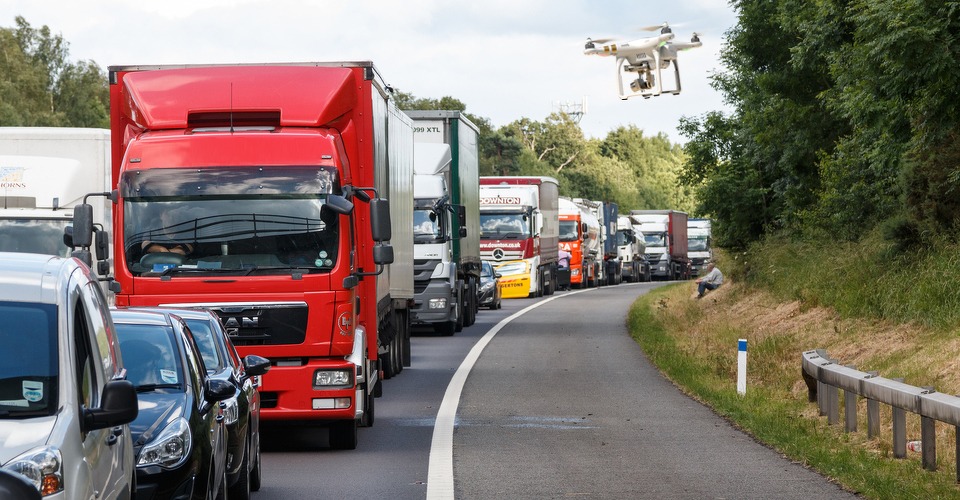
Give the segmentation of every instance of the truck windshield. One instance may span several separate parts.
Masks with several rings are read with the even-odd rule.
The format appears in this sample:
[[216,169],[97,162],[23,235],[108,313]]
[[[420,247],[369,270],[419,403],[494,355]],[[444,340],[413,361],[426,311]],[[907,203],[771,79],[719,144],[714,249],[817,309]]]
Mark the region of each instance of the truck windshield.
[[8,252],[35,253],[69,257],[70,249],[63,242],[64,227],[73,223],[66,219],[48,219],[44,220],[30,219],[0,219],[0,251]]
[[57,309],[55,305],[47,304],[0,301],[0,344],[5,352],[16,355],[5,356],[0,366],[0,418],[23,418],[55,414],[59,407],[58,396],[59,379]]
[[578,223],[575,221],[565,221],[561,220],[559,223],[559,237],[560,241],[578,241],[578,233],[577,229]]
[[413,213],[414,217],[414,243],[432,243],[442,241],[442,236],[436,213],[431,209],[416,208]]
[[704,252],[709,250],[708,242],[708,238],[705,236],[693,236],[688,239],[688,251],[693,252]]
[[616,237],[617,242],[617,246],[624,246],[632,243],[632,239],[627,231],[622,230],[617,232]]
[[126,172],[121,180],[121,193],[124,198],[123,240],[128,269],[136,275],[161,273],[167,275],[249,275],[253,273],[287,272],[291,269],[313,273],[329,272],[336,266],[339,240],[338,216],[324,205],[328,196],[339,192],[335,169],[323,167],[272,167],[268,168],[157,169],[141,172]]
[[530,237],[529,216],[522,213],[508,214],[498,213],[494,214],[488,213],[489,214],[480,213],[481,239],[525,239]]
[[665,247],[666,245],[665,233],[661,232],[651,232],[649,233],[644,233],[644,237],[645,243],[647,247]]

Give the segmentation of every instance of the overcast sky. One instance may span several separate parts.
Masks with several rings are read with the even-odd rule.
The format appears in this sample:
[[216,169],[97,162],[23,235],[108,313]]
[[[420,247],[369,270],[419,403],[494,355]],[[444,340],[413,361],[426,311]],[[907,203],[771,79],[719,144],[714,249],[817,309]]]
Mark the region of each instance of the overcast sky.
[[[635,125],[649,136],[664,133],[674,142],[686,141],[676,130],[680,117],[728,110],[719,94],[710,87],[709,76],[723,70],[718,59],[725,32],[735,24],[735,15],[725,0],[600,0],[145,0],[0,0],[0,27],[11,28],[20,14],[35,28],[45,25],[68,41],[71,60],[92,60],[102,66],[137,64],[233,63],[372,60],[387,83],[416,97],[437,98],[450,95],[465,103],[469,112],[489,119],[497,127],[522,117],[542,121],[561,104],[579,104],[586,98],[587,110],[579,123],[587,136],[600,138],[621,125]],[[700,32],[704,47],[680,53],[682,94],[620,100],[617,94],[615,61],[582,54],[586,37],[621,37],[626,40],[650,36],[637,28],[669,21],[678,40],[687,41],[693,31]]]

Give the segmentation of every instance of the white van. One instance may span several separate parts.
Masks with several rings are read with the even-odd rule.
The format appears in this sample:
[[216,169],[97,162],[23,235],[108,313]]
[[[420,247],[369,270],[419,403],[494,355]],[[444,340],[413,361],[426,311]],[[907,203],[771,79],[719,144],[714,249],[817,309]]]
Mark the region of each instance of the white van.
[[21,475],[34,485],[44,499],[128,499],[132,496],[135,476],[133,449],[128,425],[138,414],[137,395],[132,384],[126,380],[116,336],[106,299],[91,270],[78,259],[44,255],[0,252],[0,469]]

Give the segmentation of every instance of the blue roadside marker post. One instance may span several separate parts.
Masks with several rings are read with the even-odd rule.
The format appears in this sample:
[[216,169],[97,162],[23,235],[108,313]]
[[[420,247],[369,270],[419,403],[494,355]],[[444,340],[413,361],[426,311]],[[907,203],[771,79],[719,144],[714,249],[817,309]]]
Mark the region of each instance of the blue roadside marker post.
[[746,381],[747,359],[747,339],[739,339],[738,344],[738,359],[737,382],[737,391],[739,395],[744,395],[746,391]]

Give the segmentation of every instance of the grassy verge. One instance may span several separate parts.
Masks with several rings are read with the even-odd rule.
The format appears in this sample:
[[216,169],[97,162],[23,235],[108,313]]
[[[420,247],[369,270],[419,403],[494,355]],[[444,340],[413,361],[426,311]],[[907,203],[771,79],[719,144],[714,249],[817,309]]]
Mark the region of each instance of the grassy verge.
[[[641,298],[630,311],[630,330],[651,360],[682,389],[758,439],[796,461],[813,468],[846,488],[870,498],[960,498],[960,490],[955,481],[954,429],[937,424],[938,472],[923,471],[918,453],[909,452],[907,459],[892,458],[890,408],[881,409],[881,435],[873,440],[866,437],[866,402],[861,400],[858,411],[859,433],[844,433],[843,424],[831,426],[818,413],[816,404],[807,402],[807,389],[800,376],[802,352],[820,347],[845,364],[853,364],[862,370],[877,370],[885,377],[904,377],[906,383],[918,386],[930,385],[951,395],[960,392],[960,339],[946,325],[953,312],[934,310],[935,321],[918,321],[908,306],[897,309],[895,320],[872,313],[872,307],[883,307],[884,298],[865,308],[847,297],[869,295],[874,288],[864,286],[844,264],[813,252],[777,246],[779,253],[794,255],[787,265],[778,264],[768,247],[763,257],[721,257],[720,268],[734,279],[701,301],[692,300],[690,283],[661,288]],[[900,298],[934,293],[940,285],[921,285],[909,292],[909,284],[897,285],[891,276],[907,274],[902,268],[884,268],[884,259],[861,250],[852,262],[862,271],[890,281],[888,296]],[[749,340],[748,387],[745,397],[736,393],[737,339]],[[919,417],[908,414],[908,439],[919,439]],[[930,261],[916,263],[945,271],[950,264]],[[935,253],[939,258],[956,260],[949,252]]]

